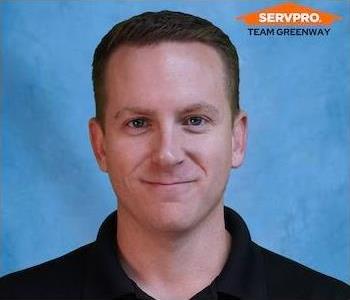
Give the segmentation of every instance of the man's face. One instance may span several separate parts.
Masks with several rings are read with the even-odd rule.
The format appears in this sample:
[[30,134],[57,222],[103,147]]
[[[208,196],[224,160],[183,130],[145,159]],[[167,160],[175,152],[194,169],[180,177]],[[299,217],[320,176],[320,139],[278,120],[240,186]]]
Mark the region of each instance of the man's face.
[[141,225],[154,230],[169,231],[181,231],[191,229],[205,219],[222,204],[222,198],[231,167],[238,167],[242,162],[245,144],[246,117],[240,113],[236,119],[236,125],[232,128],[232,118],[228,101],[223,63],[219,55],[212,47],[196,42],[166,42],[156,45],[138,47],[122,46],[112,55],[107,65],[105,83],[107,101],[105,109],[104,133],[95,119],[90,120],[90,131],[93,148],[101,169],[107,172],[118,198],[118,211]]

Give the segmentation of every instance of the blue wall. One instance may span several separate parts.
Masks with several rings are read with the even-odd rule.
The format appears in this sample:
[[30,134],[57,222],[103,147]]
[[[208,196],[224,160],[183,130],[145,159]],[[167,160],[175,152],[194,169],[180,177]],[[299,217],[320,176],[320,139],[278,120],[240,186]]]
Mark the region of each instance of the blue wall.
[[328,37],[253,37],[248,35],[246,26],[235,20],[236,16],[277,3],[273,1],[197,1],[1,1],[1,98],[2,146],[1,271],[1,275],[30,266],[61,255],[83,244],[94,240],[100,223],[117,205],[106,175],[98,171],[88,140],[87,121],[94,113],[93,96],[90,78],[92,54],[97,43],[111,26],[122,19],[147,10],[173,9],[193,13],[213,21],[227,32],[237,46],[241,63],[241,104],[250,116],[248,151],[245,163],[239,170],[233,172],[226,193],[226,203],[236,209],[246,220],[250,228],[253,239],[264,246],[339,279],[350,282],[350,157],[350,55],[350,1],[300,1],[300,3],[341,15],[344,19],[334,24]]

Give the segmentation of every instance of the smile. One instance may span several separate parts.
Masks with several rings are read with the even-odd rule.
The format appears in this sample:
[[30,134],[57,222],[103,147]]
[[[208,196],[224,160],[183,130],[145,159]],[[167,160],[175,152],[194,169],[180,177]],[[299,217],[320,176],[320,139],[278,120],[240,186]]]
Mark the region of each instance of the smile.
[[142,182],[150,185],[159,186],[174,186],[184,184],[191,183],[195,181],[195,180],[176,181],[173,182],[169,181],[171,182],[165,181],[167,182],[159,181],[152,181],[142,180]]

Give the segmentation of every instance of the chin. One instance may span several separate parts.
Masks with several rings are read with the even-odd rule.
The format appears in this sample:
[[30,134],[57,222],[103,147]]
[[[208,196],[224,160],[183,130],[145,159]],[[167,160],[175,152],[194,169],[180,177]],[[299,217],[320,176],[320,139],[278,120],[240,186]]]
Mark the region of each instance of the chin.
[[202,218],[199,214],[200,212],[198,208],[194,207],[189,207],[188,203],[181,203],[167,202],[160,205],[153,210],[148,210],[149,218],[149,223],[154,230],[162,232],[172,233],[176,233],[180,234],[195,228]]
[[153,231],[160,233],[170,234],[177,235],[181,235],[187,232],[189,232],[195,227],[192,222],[177,220],[171,219],[167,219],[169,220],[162,220],[160,221],[158,220],[152,224],[152,227]]

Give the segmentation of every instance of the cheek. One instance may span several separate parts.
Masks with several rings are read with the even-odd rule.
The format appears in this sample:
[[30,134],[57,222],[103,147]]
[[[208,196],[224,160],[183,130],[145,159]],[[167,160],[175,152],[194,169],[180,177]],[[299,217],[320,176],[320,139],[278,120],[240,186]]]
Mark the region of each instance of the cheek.
[[218,130],[214,135],[213,133],[206,142],[205,147],[202,147],[203,151],[208,157],[213,164],[225,164],[225,162],[229,164],[231,163],[232,147],[232,143],[231,134],[230,130]]
[[232,161],[232,141],[230,132],[225,131],[221,130],[217,130],[216,132],[207,136],[202,136],[192,137],[191,141],[189,140],[186,145],[187,154],[196,165],[199,166],[208,177],[209,180],[221,179],[231,169]]
[[115,175],[120,176],[126,177],[130,175],[133,171],[144,159],[146,155],[147,151],[147,146],[143,142],[136,139],[118,138],[108,139],[108,141],[106,144],[106,156],[108,172]]
[[207,159],[208,163],[208,167],[212,170],[212,174],[213,173],[220,176],[221,172],[227,173],[225,172],[231,169],[232,159],[232,155],[231,148],[229,145],[221,143],[222,141],[217,141],[217,143],[215,147],[211,147],[211,149],[208,149]]
[[208,168],[211,172],[209,181],[210,180],[213,193],[217,192],[217,196],[221,197],[228,180],[232,165],[232,141],[230,132],[222,132],[222,134],[216,138],[211,145],[211,149],[212,157],[209,158],[208,163],[209,163]]

